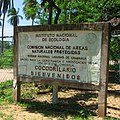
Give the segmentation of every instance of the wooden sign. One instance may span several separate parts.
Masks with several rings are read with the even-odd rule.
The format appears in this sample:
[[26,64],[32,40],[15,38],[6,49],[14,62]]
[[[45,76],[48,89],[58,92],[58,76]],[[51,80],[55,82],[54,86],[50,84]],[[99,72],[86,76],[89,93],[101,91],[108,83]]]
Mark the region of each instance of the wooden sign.
[[18,35],[18,76],[23,76],[44,78],[47,79],[47,78],[64,80],[68,80],[86,83],[94,83],[99,84],[100,82],[100,71],[101,51],[102,31],[86,31],[88,30],[83,31],[79,30],[73,31],[74,30],[69,31],[63,30],[65,31],[46,31],[26,32],[19,32]]
[[34,26],[30,26],[16,27],[16,32],[15,30],[16,35],[15,48],[15,57],[14,61],[15,65],[15,74],[14,74],[16,82],[14,84],[19,81],[38,82],[55,85],[59,86],[92,90],[101,90],[101,85],[103,85],[106,90],[107,77],[108,57],[109,24],[105,23],[96,23],[92,24],[85,24],[63,25],[50,25]]

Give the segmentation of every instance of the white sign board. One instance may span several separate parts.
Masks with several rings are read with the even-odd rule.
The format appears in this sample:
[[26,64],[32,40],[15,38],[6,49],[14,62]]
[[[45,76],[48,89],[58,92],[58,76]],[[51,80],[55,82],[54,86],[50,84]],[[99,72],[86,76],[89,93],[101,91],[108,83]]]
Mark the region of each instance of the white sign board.
[[100,72],[101,52],[101,47],[102,31],[93,31],[85,30],[87,31],[77,30],[67,30],[65,31],[46,31],[26,32],[19,32],[18,35],[18,75],[21,76],[25,75],[31,77],[35,76],[35,77],[56,79],[78,81],[78,82],[89,83],[99,83],[100,81]]

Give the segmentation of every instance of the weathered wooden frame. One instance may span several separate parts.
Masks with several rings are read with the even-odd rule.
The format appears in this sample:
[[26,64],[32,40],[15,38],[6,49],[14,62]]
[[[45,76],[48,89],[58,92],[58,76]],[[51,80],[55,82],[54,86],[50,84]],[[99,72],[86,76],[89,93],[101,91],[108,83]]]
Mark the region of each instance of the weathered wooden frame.
[[[16,101],[16,102],[20,100],[20,82],[24,80],[24,82],[36,82],[53,85],[53,103],[54,103],[58,102],[57,95],[58,90],[57,88],[58,86],[75,88],[87,90],[95,90],[99,91],[98,104],[98,115],[102,117],[104,117],[106,114],[107,93],[108,74],[108,57],[109,39],[109,24],[107,23],[93,23],[91,24],[82,24],[64,25],[50,25],[32,26],[28,26],[16,27],[15,30],[15,34],[14,53],[14,80],[13,85],[14,89],[13,93],[14,101]],[[102,31],[102,37],[101,54],[100,77],[100,81],[99,85],[97,85],[89,83],[80,83],[71,81],[61,80],[50,79],[38,78],[39,77],[18,76],[18,33],[20,32],[24,32],[43,31],[56,31],[60,30],[81,30],[88,30],[92,31],[94,30],[98,31]]]

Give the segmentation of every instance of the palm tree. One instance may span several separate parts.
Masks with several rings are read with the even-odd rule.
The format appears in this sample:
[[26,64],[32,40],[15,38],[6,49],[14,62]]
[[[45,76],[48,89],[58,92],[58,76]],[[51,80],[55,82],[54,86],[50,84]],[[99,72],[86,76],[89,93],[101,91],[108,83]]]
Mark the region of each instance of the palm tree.
[[2,12],[1,14],[2,4],[2,0],[0,0],[0,18],[2,14]]
[[37,0],[24,0],[23,5],[24,5],[23,9],[25,16],[27,20],[32,19],[32,26],[34,24],[34,20],[35,20],[38,9],[38,4]]
[[0,5],[0,16],[3,12],[3,18],[2,31],[2,45],[1,52],[3,52],[4,44],[4,40],[3,42],[4,38],[4,31],[5,17],[7,12],[10,7],[10,0],[1,0]]
[[17,13],[19,13],[19,8],[17,12],[16,9],[14,7],[12,8],[8,11],[8,15],[9,19],[8,21],[12,26],[13,24],[13,40],[15,40],[14,36],[15,38],[15,28],[19,23],[19,18],[23,19],[23,17]]
[[48,1],[48,7],[47,5],[49,14],[48,23],[48,24],[52,24],[52,11],[54,7],[57,11],[54,22],[54,24],[57,24],[59,16],[61,12],[61,9],[55,4],[54,0],[42,0],[41,6],[45,6],[45,5]]
[[17,12],[16,9],[14,7],[12,8],[8,11],[8,17],[10,17],[8,21],[9,23],[15,27],[16,26],[19,24],[19,18],[23,19],[24,18],[20,15],[18,15],[19,11],[19,8]]
[[14,0],[12,0],[12,8],[14,8]]

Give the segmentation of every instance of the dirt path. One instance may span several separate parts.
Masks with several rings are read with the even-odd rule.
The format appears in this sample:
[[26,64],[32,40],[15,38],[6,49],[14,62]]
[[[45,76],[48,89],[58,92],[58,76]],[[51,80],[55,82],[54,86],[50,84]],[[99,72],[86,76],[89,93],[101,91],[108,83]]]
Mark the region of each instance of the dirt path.
[[6,119],[11,120],[49,120],[49,118],[45,119],[44,118],[40,113],[33,113],[26,111],[24,107],[23,108],[17,105],[13,104],[11,105],[7,105],[7,109],[6,106],[0,106],[0,114],[4,114],[3,115],[2,117],[2,115],[0,116],[0,120],[6,120],[4,119],[8,120]]

